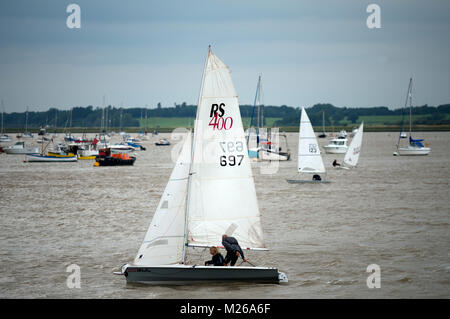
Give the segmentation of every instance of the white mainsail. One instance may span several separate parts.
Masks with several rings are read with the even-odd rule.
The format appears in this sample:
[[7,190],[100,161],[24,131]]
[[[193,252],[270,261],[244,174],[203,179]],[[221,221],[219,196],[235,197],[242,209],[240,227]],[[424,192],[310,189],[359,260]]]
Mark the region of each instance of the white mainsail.
[[188,225],[187,230],[187,242],[189,246],[221,246],[221,238],[223,234],[236,237],[243,249],[261,249],[265,248],[259,211],[254,184],[236,91],[232,82],[229,69],[219,58],[209,51],[204,73],[195,126],[193,148],[193,158],[187,204]]
[[358,131],[353,138],[347,151],[344,158],[344,163],[351,166],[356,166],[358,162],[361,149],[363,134],[363,121],[358,129]]
[[298,171],[304,173],[324,173],[326,172],[320,152],[320,149],[313,129],[309,118],[304,108],[302,106],[301,119],[300,117],[299,137],[298,160]]
[[162,265],[182,263],[182,255],[184,242],[185,222],[185,214],[188,177],[191,157],[191,145],[192,143],[191,132],[187,136],[168,183],[165,189],[142,244],[134,261],[134,265]]

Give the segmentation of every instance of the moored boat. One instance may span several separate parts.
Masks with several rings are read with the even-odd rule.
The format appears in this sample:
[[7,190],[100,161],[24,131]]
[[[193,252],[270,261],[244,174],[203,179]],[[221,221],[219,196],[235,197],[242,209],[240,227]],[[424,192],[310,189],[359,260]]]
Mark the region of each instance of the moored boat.
[[15,143],[15,144],[4,148],[4,152],[8,154],[14,155],[33,154],[38,154],[40,151],[38,147],[27,147],[25,146],[25,142],[21,141]]
[[405,109],[409,100],[409,144],[406,146],[401,146],[401,139],[406,138],[406,134],[403,131],[403,125],[404,111],[402,118],[402,126],[399,138],[397,144],[397,151],[392,154],[395,156],[424,156],[429,154],[431,150],[427,144],[423,145],[424,139],[413,139],[412,134],[412,77],[409,83],[407,96],[405,104]]
[[131,156],[127,153],[112,153],[111,149],[106,148],[108,149],[101,149],[99,150],[99,154],[100,155],[96,156],[94,166],[116,166],[129,165],[133,165],[137,157]]
[[77,160],[77,156],[67,156],[63,157],[59,156],[44,155],[38,154],[28,154],[26,155],[25,156],[25,162],[76,162]]
[[155,145],[158,146],[167,146],[171,145],[169,141],[167,139],[163,138],[162,138],[157,142],[155,142]]
[[348,146],[346,145],[347,139],[345,138],[336,138],[330,140],[328,145],[327,145],[323,147],[326,153],[333,154],[344,154],[347,152]]

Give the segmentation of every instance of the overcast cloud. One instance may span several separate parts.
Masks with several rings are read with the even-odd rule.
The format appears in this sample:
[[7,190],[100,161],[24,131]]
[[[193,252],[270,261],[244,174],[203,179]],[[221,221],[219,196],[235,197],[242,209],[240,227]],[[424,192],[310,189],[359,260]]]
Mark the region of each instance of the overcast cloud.
[[[69,108],[73,106],[100,105],[104,94],[108,104],[130,106],[155,106],[160,101],[164,107],[183,102],[196,105],[207,46],[211,44],[214,52],[230,67],[241,104],[252,104],[258,75],[262,74],[264,104],[277,105],[310,106],[316,103],[329,102],[337,106],[359,107],[384,105],[392,108],[402,106],[410,76],[414,78],[414,104],[438,105],[450,102],[450,42],[450,0],[415,1],[411,0],[381,1],[256,1],[205,0],[199,1],[102,1],[98,0],[50,1],[8,1],[0,1],[0,98],[4,100],[6,111],[44,110],[50,107]],[[66,6],[76,2],[81,8],[81,29],[69,29],[66,25]],[[381,6],[381,29],[368,29],[366,8],[371,2]]]

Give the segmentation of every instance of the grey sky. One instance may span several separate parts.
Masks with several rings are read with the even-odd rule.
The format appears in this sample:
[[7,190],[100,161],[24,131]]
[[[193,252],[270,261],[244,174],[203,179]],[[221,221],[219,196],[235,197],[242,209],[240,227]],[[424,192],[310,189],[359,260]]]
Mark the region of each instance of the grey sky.
[[[100,105],[104,94],[108,104],[130,106],[144,106],[155,107],[159,101],[165,106],[172,106],[174,102],[196,104],[207,46],[211,44],[215,53],[230,67],[233,79],[241,104],[252,104],[258,75],[263,77],[263,103],[275,105],[310,106],[316,103],[329,102],[339,106],[358,107],[384,105],[397,108],[403,104],[409,77],[414,77],[414,105],[450,103],[450,41],[450,0],[416,1],[412,0],[368,1],[353,0],[331,1],[264,1],[225,0],[155,1],[46,0],[32,1],[5,0],[0,2],[0,98],[4,99],[6,111],[43,110],[53,107],[66,108],[73,106]],[[75,2],[81,6],[81,29],[67,29],[66,24],[66,6]],[[381,29],[368,29],[366,8],[371,2],[381,6]]]

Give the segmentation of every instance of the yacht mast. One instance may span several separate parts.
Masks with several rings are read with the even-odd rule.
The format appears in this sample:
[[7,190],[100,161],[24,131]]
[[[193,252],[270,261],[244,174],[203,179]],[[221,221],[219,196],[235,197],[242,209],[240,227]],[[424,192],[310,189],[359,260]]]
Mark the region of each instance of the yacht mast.
[[[182,261],[184,265],[186,262],[187,242],[188,228],[188,223],[189,203],[191,184],[192,169],[194,157],[194,144],[195,146],[194,138],[198,137],[197,134],[200,133],[195,131],[195,123],[194,126],[194,133],[191,137],[191,160],[189,164],[189,170],[188,179],[185,208],[185,218],[183,248],[182,257]],[[208,46],[208,52],[207,57],[205,62],[204,71],[202,77],[200,92],[198,100],[196,119],[200,118],[199,117],[199,111],[201,103],[206,70],[208,62],[211,52],[211,45]]]
[[412,135],[412,78],[410,78],[409,91],[408,95],[410,108],[410,138]]

